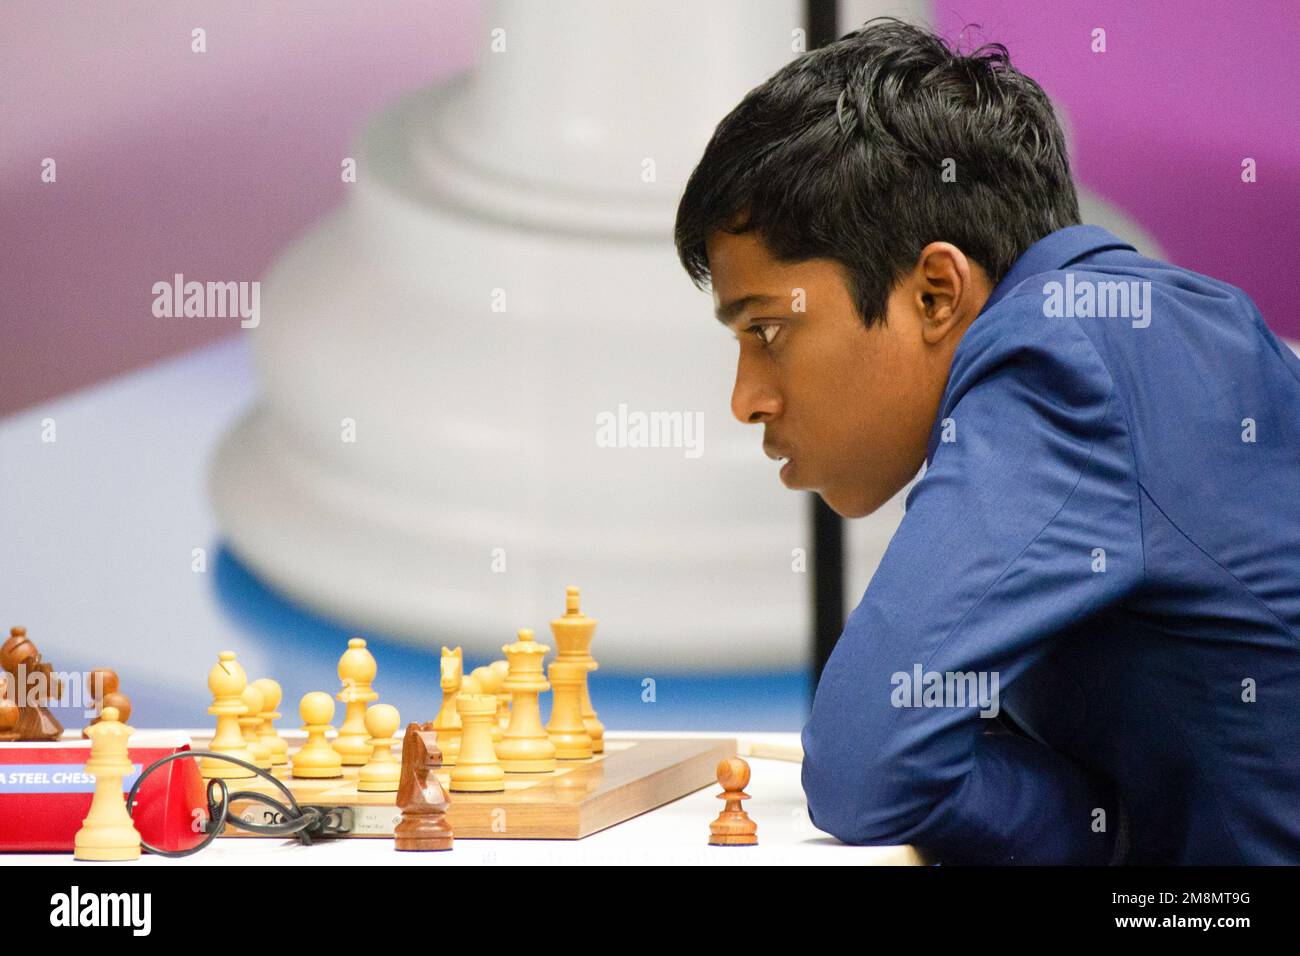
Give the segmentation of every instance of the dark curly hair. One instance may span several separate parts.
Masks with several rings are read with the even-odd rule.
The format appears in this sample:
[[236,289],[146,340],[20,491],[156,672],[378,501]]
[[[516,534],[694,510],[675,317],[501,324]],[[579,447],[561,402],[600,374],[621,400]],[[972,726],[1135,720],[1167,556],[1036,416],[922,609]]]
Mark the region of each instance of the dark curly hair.
[[[1061,130],[1049,99],[1035,81],[1011,67],[1006,47],[992,43],[963,56],[930,32],[892,18],[880,18],[789,63],[754,90],[717,126],[680,199],[675,228],[678,256],[693,282],[703,290],[710,276],[705,240],[717,230],[738,234],[756,230],[772,256],[785,263],[823,257],[843,263],[852,281],[851,293],[866,325],[883,322],[889,290],[930,241],[949,241],[982,266],[995,284],[1032,243],[1055,230],[1079,222],[1078,202]],[[945,159],[956,177],[944,182]]]

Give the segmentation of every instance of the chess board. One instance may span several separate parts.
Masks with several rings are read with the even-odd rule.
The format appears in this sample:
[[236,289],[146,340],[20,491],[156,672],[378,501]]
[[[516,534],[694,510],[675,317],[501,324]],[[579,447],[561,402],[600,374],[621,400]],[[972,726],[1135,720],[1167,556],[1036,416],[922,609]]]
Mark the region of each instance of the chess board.
[[[450,791],[450,768],[437,773],[450,801],[447,817],[457,839],[580,839],[716,783],[716,768],[719,761],[737,754],[735,739],[606,738],[605,751],[588,760],[560,761],[555,772],[532,774],[507,774],[505,790],[486,794]],[[352,837],[391,837],[400,814],[395,805],[396,793],[362,793],[356,788],[357,767],[345,767],[341,778],[321,780],[293,779],[287,766],[273,770],[300,803],[343,808],[352,815]],[[253,801],[235,801],[232,813],[256,823],[278,823],[274,809]],[[263,781],[230,781],[231,789],[255,790],[283,798],[273,786]],[[252,837],[257,835],[229,827],[221,836]],[[195,738],[195,749],[203,749],[208,740]],[[294,740],[290,738],[292,760]]]

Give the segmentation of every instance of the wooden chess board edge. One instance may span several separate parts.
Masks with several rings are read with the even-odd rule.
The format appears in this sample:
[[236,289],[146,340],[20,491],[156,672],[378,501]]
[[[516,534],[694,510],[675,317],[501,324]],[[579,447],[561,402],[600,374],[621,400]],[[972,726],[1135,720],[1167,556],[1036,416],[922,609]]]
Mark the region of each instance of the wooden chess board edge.
[[733,739],[702,739],[689,742],[702,745],[698,753],[648,775],[639,782],[641,790],[637,803],[640,808],[630,812],[626,793],[617,790],[601,793],[582,805],[578,838],[582,838],[660,807],[716,783],[716,767],[720,761],[737,755],[737,741]]
[[[715,784],[717,762],[736,754],[737,742],[734,738],[622,738],[599,760],[575,763],[566,772],[528,788],[494,793],[451,793],[447,817],[458,839],[539,839],[578,840]],[[349,807],[354,817],[354,830],[347,838],[392,838],[398,815],[392,802],[375,795],[345,797],[315,788],[340,781],[310,782],[299,791],[292,780],[285,780],[301,803]],[[240,802],[231,809],[245,818],[252,811],[257,822],[273,822],[265,808]],[[227,827],[222,838],[260,838],[255,834]],[[269,783],[240,786],[275,794]]]

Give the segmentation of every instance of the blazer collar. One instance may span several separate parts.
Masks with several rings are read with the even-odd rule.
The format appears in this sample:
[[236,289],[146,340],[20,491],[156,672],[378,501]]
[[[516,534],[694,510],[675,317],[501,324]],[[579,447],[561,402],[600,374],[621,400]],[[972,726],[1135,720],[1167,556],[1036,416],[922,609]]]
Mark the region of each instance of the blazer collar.
[[1136,251],[1135,247],[1117,237],[1102,227],[1094,225],[1074,225],[1056,231],[1038,240],[1021,255],[994,289],[981,311],[987,311],[1023,281],[1031,276],[1060,269],[1096,252],[1108,249],[1127,249]]
[[[1097,225],[1074,225],[1056,231],[1038,240],[1025,251],[996,286],[981,310],[981,315],[990,309],[1022,282],[1035,275],[1061,269],[1099,251],[1110,249],[1125,249],[1136,251],[1135,247]],[[942,415],[947,403],[947,393],[952,384],[950,377],[940,409],[929,436],[926,458],[927,469],[938,445]]]

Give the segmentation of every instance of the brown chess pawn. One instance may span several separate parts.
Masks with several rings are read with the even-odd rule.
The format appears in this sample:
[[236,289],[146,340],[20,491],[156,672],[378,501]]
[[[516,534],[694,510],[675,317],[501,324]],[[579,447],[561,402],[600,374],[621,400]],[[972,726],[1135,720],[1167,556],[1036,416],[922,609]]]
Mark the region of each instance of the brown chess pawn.
[[439,851],[453,849],[453,832],[446,818],[448,798],[435,773],[442,763],[442,755],[436,744],[437,733],[433,728],[433,721],[422,725],[415,723],[409,724],[403,741],[401,772],[396,803],[401,812],[401,819],[394,829],[395,849],[401,851]]
[[0,666],[8,675],[15,692],[18,715],[14,728],[5,736],[22,741],[54,740],[61,736],[63,728],[47,707],[49,703],[60,700],[63,692],[62,681],[54,675],[51,665],[44,661],[36,647],[27,637],[25,627],[12,627],[9,638],[0,647]]
[[717,767],[717,779],[724,792],[717,797],[726,801],[723,811],[710,825],[710,844],[721,846],[757,845],[757,826],[742,807],[742,801],[751,798],[744,790],[750,779],[750,768],[746,761],[738,757],[733,757],[722,760]]
[[91,722],[82,732],[82,738],[89,738],[88,728],[99,722],[106,707],[114,707],[118,712],[120,721],[125,724],[131,715],[131,706],[129,698],[119,692],[119,676],[110,668],[98,668],[88,673],[86,681],[87,691],[96,715]]
[[129,697],[119,692],[115,692],[106,694],[101,702],[100,711],[102,715],[104,709],[111,707],[116,709],[120,715],[119,719],[124,720],[130,717],[132,708]]

